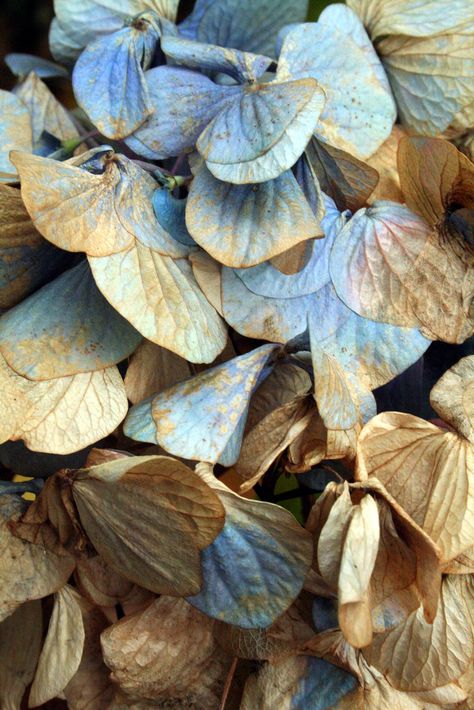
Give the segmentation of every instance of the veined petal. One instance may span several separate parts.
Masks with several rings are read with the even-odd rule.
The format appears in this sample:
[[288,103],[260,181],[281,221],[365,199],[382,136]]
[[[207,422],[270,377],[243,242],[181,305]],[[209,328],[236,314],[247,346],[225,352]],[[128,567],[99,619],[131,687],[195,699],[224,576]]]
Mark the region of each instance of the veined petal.
[[266,260],[289,249],[296,244],[319,234],[319,225],[298,184],[291,171],[287,171],[274,180],[259,184],[237,185],[220,181],[203,164],[195,176],[190,189],[186,211],[186,223],[191,234],[197,243],[219,262],[232,267],[248,267]]
[[121,139],[133,133],[148,117],[153,111],[144,72],[152,58],[159,36],[160,31],[153,18],[141,17],[136,25],[124,28],[108,36],[100,38],[89,44],[79,58],[74,68],[73,77],[73,85],[76,99],[102,134],[110,138]]
[[214,309],[207,300],[195,280],[189,262],[183,259],[174,260],[138,243],[126,252],[99,258],[88,258],[98,287],[113,306],[146,338],[173,351],[192,362],[212,362],[225,347],[227,339],[226,327]]
[[17,170],[10,160],[10,151],[15,150],[25,151],[31,154],[33,147],[33,139],[30,113],[25,105],[15,94],[6,91],[0,90],[0,114],[1,118],[0,125],[0,171],[11,175],[11,179],[0,175],[0,182],[15,182],[17,179]]
[[228,74],[239,82],[249,82],[256,81],[268,68],[273,60],[268,57],[210,44],[205,44],[177,37],[167,36],[161,41],[161,49],[175,64],[197,70]]
[[205,158],[208,168],[218,179],[239,184],[262,182],[275,178],[293,166],[302,153],[314,131],[325,101],[325,94],[314,79],[303,79],[295,81],[276,81],[266,84],[245,86],[241,96],[228,103],[216,116],[199,137],[197,147],[201,155]]
[[151,69],[145,75],[151,102],[154,110],[149,119],[130,136],[126,140],[127,145],[138,154],[153,159],[161,159],[177,155],[194,147],[201,133],[221,109],[242,92],[242,88],[237,86],[220,86],[197,72],[182,68],[164,66]]

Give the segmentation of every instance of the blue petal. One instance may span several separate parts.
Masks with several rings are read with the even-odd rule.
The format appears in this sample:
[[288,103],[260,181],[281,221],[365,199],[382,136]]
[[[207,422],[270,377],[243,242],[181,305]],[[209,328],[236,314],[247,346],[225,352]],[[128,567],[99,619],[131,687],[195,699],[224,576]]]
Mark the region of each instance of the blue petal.
[[217,73],[221,72],[230,76],[240,83],[256,81],[268,68],[273,60],[268,57],[212,45],[171,36],[166,36],[161,43],[161,47],[164,53],[177,65],[199,70],[204,72]]
[[185,221],[185,215],[187,199],[180,199],[176,198],[166,189],[156,189],[152,199],[155,215],[159,223],[167,233],[168,233],[178,242],[186,246],[196,246],[196,243],[189,233]]
[[157,440],[160,445],[172,454],[192,460],[216,463],[224,453],[227,462],[229,458],[229,442],[237,427],[239,431],[239,440],[232,443],[233,459],[228,465],[235,462],[239,452],[243,433],[241,419],[246,417],[251,395],[258,383],[258,379],[270,356],[279,347],[274,345],[264,345],[255,350],[205,371],[158,394],[153,401],[152,411],[156,424]]
[[308,9],[308,0],[280,0],[276,3],[272,0],[219,0],[197,0],[192,14],[180,25],[180,32],[184,36],[204,42],[246,51],[267,54],[273,57],[278,32],[283,26],[293,22],[301,22],[305,20]]
[[184,151],[195,146],[197,139],[204,129],[215,116],[230,100],[241,95],[242,88],[235,86],[219,86],[205,76],[190,70],[165,66],[153,68],[145,73],[151,104],[154,111],[145,124],[126,140],[127,145],[138,154],[151,159],[161,159],[179,155]]
[[231,493],[221,492],[217,489],[226,511],[226,520],[224,528],[213,543],[202,551],[201,558],[203,584],[200,593],[186,600],[207,615],[225,622],[244,628],[266,628],[290,606],[301,590],[311,561],[312,551],[312,542],[290,513],[272,504],[248,500]]
[[156,436],[156,425],[152,415],[152,402],[155,396],[152,396],[131,407],[125,420],[123,427],[123,431],[126,436],[134,440],[147,443],[158,444]]
[[76,99],[102,134],[110,138],[120,139],[129,135],[141,125],[152,112],[144,70],[151,61],[159,38],[159,28],[154,22],[143,17],[139,20],[146,29],[139,29],[133,26],[124,28],[108,36],[100,38],[89,44],[77,61],[73,74],[73,85]]
[[308,657],[306,671],[299,682],[291,704],[291,710],[325,710],[335,706],[342,697],[355,689],[358,685],[355,676],[321,658]]
[[10,310],[0,318],[0,350],[10,366],[21,375],[34,380],[46,380],[105,368],[121,361],[133,352],[141,340],[140,334],[110,306],[97,288],[87,263],[83,262],[56,279]]
[[28,54],[18,53],[11,53],[5,56],[4,60],[12,73],[19,77],[26,77],[32,71],[41,78],[45,78],[68,77],[68,72],[66,68],[43,58]]

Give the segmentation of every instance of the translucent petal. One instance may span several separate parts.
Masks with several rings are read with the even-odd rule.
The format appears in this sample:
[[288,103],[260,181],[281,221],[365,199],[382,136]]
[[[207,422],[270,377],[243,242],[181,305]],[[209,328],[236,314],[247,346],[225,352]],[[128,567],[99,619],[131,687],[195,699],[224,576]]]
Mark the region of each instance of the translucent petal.
[[338,294],[351,309],[368,318],[405,327],[420,327],[429,338],[461,343],[473,332],[474,324],[469,308],[474,292],[474,276],[468,252],[444,239],[431,229],[425,221],[405,206],[382,200],[367,209],[360,210],[337,235],[331,255],[330,272]]
[[473,103],[474,97],[474,88],[471,80],[474,70],[474,33],[469,34],[449,34],[424,38],[398,36],[388,37],[380,42],[377,48],[390,81],[402,124],[414,132],[429,135],[437,135],[446,129],[457,115],[463,128],[470,128],[470,120],[467,114],[467,122],[462,121],[461,110]]

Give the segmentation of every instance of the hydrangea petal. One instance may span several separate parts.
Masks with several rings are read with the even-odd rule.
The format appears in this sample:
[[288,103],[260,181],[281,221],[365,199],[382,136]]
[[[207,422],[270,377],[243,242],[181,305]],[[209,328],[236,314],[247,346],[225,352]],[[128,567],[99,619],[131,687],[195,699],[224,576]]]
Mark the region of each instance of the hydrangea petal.
[[241,98],[228,103],[216,116],[200,135],[197,144],[197,148],[206,161],[208,168],[218,179],[239,184],[262,182],[275,178],[293,166],[302,153],[314,131],[325,101],[324,93],[315,80],[309,78],[293,81],[276,81],[266,84],[244,86]]
[[267,57],[211,44],[205,44],[177,37],[167,36],[161,41],[161,47],[166,56],[179,66],[215,73],[221,72],[229,75],[239,82],[249,82],[256,81],[268,68],[273,60]]
[[74,92],[78,103],[85,111],[101,133],[109,138],[120,139],[129,135],[141,125],[152,112],[153,108],[148,95],[148,88],[144,72],[153,55],[159,36],[159,30],[156,24],[145,17],[139,19],[140,28],[132,26],[120,30],[112,35],[99,38],[87,46],[75,65],[73,75]]
[[158,221],[165,231],[169,233],[172,237],[180,243],[186,246],[197,246],[196,243],[189,233],[186,225],[185,214],[187,203],[187,199],[180,199],[173,196],[169,190],[165,189],[156,189],[153,194],[152,200],[154,212]]
[[124,435],[136,441],[147,443],[158,444],[156,426],[152,413],[152,405],[155,395],[153,395],[131,407],[127,415],[123,428]]
[[[79,451],[112,433],[125,417],[128,405],[123,381],[116,367],[38,382],[31,381],[16,374],[0,355],[0,376],[7,427],[0,428],[0,441],[22,439],[30,450],[60,455],[68,454]],[[32,466],[30,453],[28,460]]]
[[[216,462],[224,451],[242,417],[247,413],[251,395],[268,360],[278,347],[274,345],[264,345],[255,350],[228,361],[174,386],[157,395],[152,403],[152,413],[156,426],[156,438],[159,444],[172,454],[191,460]],[[234,455],[238,457],[243,429],[240,425],[240,442],[233,442]]]
[[31,120],[34,146],[39,142],[42,132],[46,131],[60,141],[79,138],[79,134],[76,127],[65,108],[59,103],[55,97],[37,74],[32,71],[24,81],[15,88],[14,92],[28,108]]
[[76,267],[67,271],[0,317],[0,350],[11,367],[20,374],[34,380],[44,380],[96,370],[118,363],[134,351],[141,339],[140,334],[110,306],[97,288],[87,263],[83,262]]
[[[420,38],[398,36],[388,37],[378,44],[378,48],[394,94],[401,122],[405,126],[415,132],[428,135],[436,135],[445,130],[456,117],[461,118],[461,111],[472,103],[474,99],[472,76],[474,72],[474,33]],[[467,121],[462,128],[470,128],[470,117],[467,113]]]
[[100,258],[89,257],[89,262],[98,287],[113,306],[146,338],[173,351],[192,362],[212,362],[225,347],[227,339],[226,328],[218,315],[202,293],[194,277],[189,262],[183,259],[174,260],[137,243],[126,252]]
[[11,175],[11,178],[0,175],[0,182],[16,182],[17,170],[10,160],[9,156],[11,150],[20,150],[28,152],[32,152],[32,130],[30,114],[27,107],[23,103],[15,94],[0,89],[0,172]]
[[15,305],[33,291],[48,281],[68,265],[71,256],[56,248],[44,239],[35,229],[23,204],[19,190],[5,185],[0,185],[0,210],[2,216],[0,226],[0,308],[7,309]]
[[226,515],[224,528],[210,546],[201,553],[203,584],[199,594],[187,598],[188,602],[209,616],[243,628],[266,628],[289,607],[300,592],[310,565],[312,556],[312,542],[310,534],[301,527],[289,512],[275,505],[243,498],[229,490],[224,484],[215,483],[205,479],[214,488],[224,507]]
[[133,17],[148,10],[154,11],[160,17],[175,22],[179,0],[54,0],[55,17],[50,28],[49,42],[52,55],[58,61],[67,65],[74,63],[83,49],[96,39],[119,30]]
[[417,0],[384,0],[383,4],[376,0],[347,0],[347,5],[359,15],[374,40],[387,35],[401,35],[419,37],[434,35],[449,31],[467,28],[472,21],[472,6],[469,0],[453,0],[448,4],[440,0],[426,0],[421,3]]
[[180,26],[180,32],[185,36],[200,41],[250,52],[262,53],[273,56],[279,30],[289,23],[304,21],[307,15],[308,7],[308,0],[280,0],[277,5],[271,0],[227,0],[217,3],[212,0],[197,0],[192,14]]
[[[346,151],[360,159],[369,158],[389,136],[396,117],[395,105],[390,92],[373,67],[373,63],[377,60],[374,49],[372,59],[367,58],[367,50],[362,49],[352,37],[328,22],[301,24],[287,34],[279,60],[278,76],[291,78],[314,77],[326,92],[327,100],[314,133],[335,147]],[[367,48],[371,47],[367,37]]]
[[22,182],[22,198],[38,231],[54,244],[68,251],[83,251],[92,256],[103,256],[130,248],[137,239],[145,245],[171,256],[180,257],[187,255],[189,249],[179,244],[161,227],[154,214],[152,200],[157,184],[150,175],[124,156],[116,155],[107,149],[99,148],[64,163],[49,159],[16,152],[12,156],[20,173]]
[[20,78],[28,76],[33,71],[39,77],[43,79],[60,77],[67,78],[69,73],[66,68],[42,57],[21,53],[10,53],[5,56],[4,60],[11,72]]
[[323,659],[306,656],[291,656],[272,663],[265,663],[256,676],[251,675],[246,684],[240,710],[272,710],[277,707],[287,710],[326,710],[328,708],[339,708],[339,701],[358,686],[356,677],[339,667]]
[[327,429],[345,430],[351,428],[357,423],[358,414],[349,385],[344,372],[336,359],[328,355],[319,345],[313,334],[312,319],[309,319],[309,326],[311,353],[311,357],[314,374],[314,397],[317,404],[318,411]]
[[186,215],[186,222],[189,230],[196,242],[218,261],[232,267],[247,267],[259,263],[287,250],[296,244],[318,235],[319,225],[291,171],[287,171],[274,180],[259,184],[234,185],[217,180],[203,164],[195,176],[189,193]]
[[468,253],[456,249],[432,231],[426,222],[407,207],[386,201],[381,201],[366,209],[360,210],[337,235],[331,255],[330,271],[338,294],[351,309],[368,318],[405,327],[421,327],[427,336],[452,342],[462,342],[473,332],[474,322],[469,310],[474,290],[474,274]]
[[194,146],[202,131],[221,109],[227,105],[229,101],[240,96],[242,91],[240,86],[220,86],[202,74],[183,68],[166,66],[153,68],[145,73],[151,103],[155,111],[147,121],[126,140],[127,145],[138,154],[151,159],[161,159],[178,155]]
[[474,444],[474,355],[463,358],[445,372],[432,389],[430,393],[430,402],[432,406],[442,419],[454,427],[456,431]]

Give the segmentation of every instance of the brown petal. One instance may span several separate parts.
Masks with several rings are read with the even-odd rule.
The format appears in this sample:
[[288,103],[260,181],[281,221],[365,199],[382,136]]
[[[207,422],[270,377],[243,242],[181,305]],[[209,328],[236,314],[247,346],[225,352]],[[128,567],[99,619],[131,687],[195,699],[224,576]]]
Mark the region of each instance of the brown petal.
[[9,528],[9,522],[15,523],[24,509],[24,501],[19,500],[16,496],[10,496],[2,495],[0,499],[0,619],[4,619],[12,613],[16,607],[27,601],[42,598],[56,591],[64,585],[70,576],[74,568],[74,560],[68,556],[59,556],[51,552],[41,545],[37,545],[21,540],[13,535]]
[[45,703],[61,693],[78,669],[83,651],[85,635],[81,611],[78,600],[79,596],[73,588],[67,585],[56,593],[52,615],[49,624],[48,630],[29,695],[29,707],[36,707]]
[[200,588],[200,550],[210,544],[222,529],[224,522],[224,509],[216,494],[194,473],[183,464],[171,458],[158,456],[124,458],[82,471],[77,475],[73,484],[73,494],[84,529],[97,551],[112,568],[137,584],[158,593],[188,595],[197,593]]
[[0,623],[0,704],[3,710],[17,710],[20,706],[25,690],[33,678],[40,650],[42,635],[42,609],[40,600],[24,603],[10,616]]
[[154,602],[143,612],[124,618],[104,631],[101,637],[104,658],[112,673],[112,679],[119,684],[122,690],[134,697],[158,701],[179,707],[191,707],[201,710],[218,707],[222,685],[231,662],[231,657],[219,650],[212,635],[213,621],[193,608],[184,600],[162,596]]
[[462,359],[444,373],[432,389],[430,393],[430,402],[432,406],[442,419],[449,424],[462,436],[474,444],[474,356],[471,355]]
[[432,625],[424,620],[421,608],[411,613],[406,621],[390,631],[376,635],[371,646],[364,650],[364,654],[370,664],[378,668],[395,688],[408,691],[425,691],[441,687],[461,677],[469,667],[474,651],[474,634],[473,579],[472,575],[455,575],[444,578],[438,611]]

